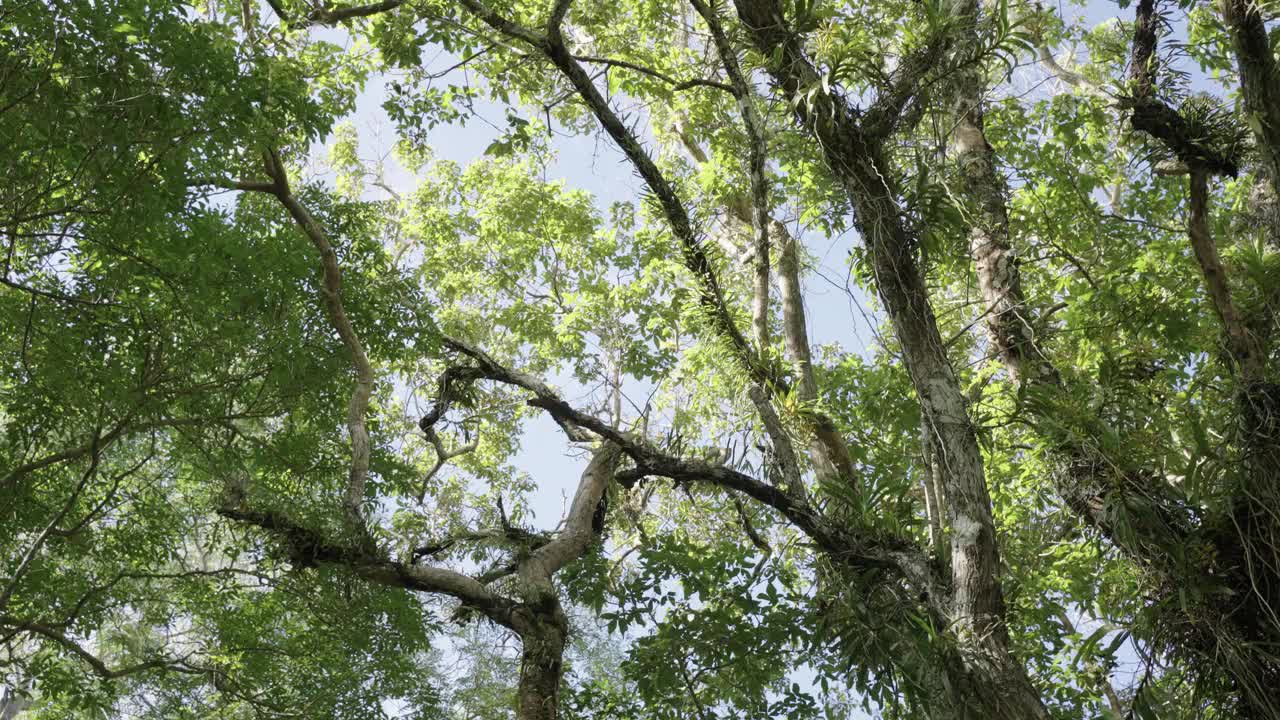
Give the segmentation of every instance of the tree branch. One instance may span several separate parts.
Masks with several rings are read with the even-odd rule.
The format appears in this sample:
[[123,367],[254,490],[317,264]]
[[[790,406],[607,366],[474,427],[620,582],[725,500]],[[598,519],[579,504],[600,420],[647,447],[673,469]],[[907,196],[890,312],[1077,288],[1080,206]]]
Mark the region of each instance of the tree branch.
[[37,635],[53,641],[70,652],[92,669],[92,671],[104,680],[111,680],[151,670],[161,669],[189,674],[204,674],[207,670],[190,666],[181,660],[165,659],[157,659],[117,668],[112,668],[103,660],[87,650],[64,632],[53,626],[36,621],[23,620],[12,616],[0,615],[0,626],[10,627],[18,632],[24,632]]
[[644,476],[665,477],[678,482],[701,482],[746,495],[777,510],[832,557],[852,566],[895,569],[923,587],[937,586],[918,550],[910,542],[891,539],[870,539],[849,535],[845,529],[832,526],[805,503],[795,498],[787,491],[730,468],[695,460],[687,460],[664,453],[645,440],[624,432],[570,405],[547,386],[522,374],[507,369],[479,350],[454,339],[447,339],[446,344],[457,348],[477,361],[484,378],[521,387],[534,395],[527,404],[545,410],[562,425],[584,429],[617,446],[639,466],[622,474],[628,484]]
[[731,347],[733,355],[757,382],[785,385],[785,381],[752,350],[729,311],[712,264],[703,247],[702,238],[695,230],[685,207],[674,189],[642,146],[635,134],[625,126],[596,87],[592,79],[567,48],[559,25],[549,27],[549,37],[542,38],[504,19],[475,0],[460,0],[462,5],[494,30],[527,43],[539,51],[559,69],[649,187],[681,246],[685,264],[698,282],[700,302],[717,334]]
[[[954,27],[944,27],[939,35],[922,47],[916,49],[903,58],[891,77],[887,86],[865,112],[863,118],[863,128],[869,137],[881,142],[897,131],[906,115],[905,111],[912,102],[919,103],[926,80],[946,56],[952,45],[952,34],[965,31]],[[964,18],[953,8],[958,23]],[[971,11],[967,21],[972,24],[975,20]]]
[[317,6],[307,17],[308,23],[319,24],[334,24],[346,20],[359,17],[365,17],[393,10],[405,4],[407,0],[383,0],[380,2],[356,6],[331,7],[324,5]]
[[678,80],[671,76],[656,70],[620,59],[578,54],[574,54],[573,58],[578,61],[593,64],[598,64],[626,69],[660,80],[671,85],[674,91],[679,91],[696,87],[707,87],[731,93],[735,92],[731,86],[718,81],[706,79]]
[[20,581],[47,540],[65,516],[69,513],[91,478],[96,475],[101,457],[100,435],[96,431],[89,451],[90,463],[69,497],[34,539],[22,557],[0,596],[0,610],[6,609]]
[[272,182],[250,181],[227,181],[204,178],[189,181],[188,185],[212,185],[232,189],[265,192],[275,196],[320,254],[323,274],[321,292],[327,315],[350,355],[356,372],[356,381],[348,405],[347,422],[352,454],[351,466],[349,471],[345,507],[348,519],[355,526],[363,525],[362,505],[369,468],[370,442],[365,418],[374,385],[374,373],[362,343],[348,317],[341,297],[342,277],[335,250],[326,232],[293,193],[288,182],[287,172],[275,148],[268,148],[263,154],[265,170]]
[[1229,355],[1239,371],[1243,383],[1247,386],[1261,378],[1263,358],[1235,307],[1215,243],[1209,231],[1208,220],[1208,175],[1202,171],[1193,171],[1189,177],[1188,235],[1205,283],[1209,298],[1223,330]]
[[582,556],[596,534],[593,524],[593,517],[614,474],[621,456],[621,449],[616,443],[606,442],[596,450],[582,475],[563,528],[549,543],[533,551],[528,564],[538,563],[537,571],[548,580],[566,564]]
[[275,511],[258,511],[238,505],[227,505],[217,511],[223,517],[252,525],[269,532],[286,543],[292,564],[302,567],[327,564],[340,566],[367,580],[385,586],[450,596],[479,611],[504,627],[511,627],[510,613],[513,606],[511,601],[492,593],[475,579],[445,568],[407,564],[391,560],[363,545],[344,545],[293,521],[283,514]]

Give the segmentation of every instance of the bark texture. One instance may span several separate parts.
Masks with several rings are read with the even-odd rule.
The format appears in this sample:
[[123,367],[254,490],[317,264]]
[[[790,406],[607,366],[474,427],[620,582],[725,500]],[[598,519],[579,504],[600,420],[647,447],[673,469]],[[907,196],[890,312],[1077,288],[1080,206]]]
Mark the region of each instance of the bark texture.
[[936,440],[950,536],[950,592],[945,606],[959,651],[961,668],[951,668],[966,705],[1000,718],[1047,718],[1046,711],[1025,670],[1009,649],[1000,581],[999,558],[981,452],[968,414],[967,403],[946,353],[916,256],[917,241],[906,228],[896,198],[900,197],[878,136],[863,129],[856,111],[828,91],[810,92],[822,82],[775,0],[736,0],[737,11],[755,47],[765,57],[776,88],[787,98],[808,97],[795,105],[798,122],[814,137],[854,207],[855,224],[868,248],[876,287],[902,347],[905,363],[921,405],[927,432]]
[[563,655],[567,639],[567,622],[557,603],[553,611],[531,615],[529,619],[529,629],[521,636],[522,646],[520,674],[517,691],[517,719],[522,720],[556,720],[559,716],[559,690],[563,673]]

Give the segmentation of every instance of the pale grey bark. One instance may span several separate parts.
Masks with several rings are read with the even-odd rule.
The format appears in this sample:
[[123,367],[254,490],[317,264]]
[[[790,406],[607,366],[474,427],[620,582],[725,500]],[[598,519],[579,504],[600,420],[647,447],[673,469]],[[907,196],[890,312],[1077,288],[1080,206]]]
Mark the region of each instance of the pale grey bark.
[[0,686],[0,688],[3,692],[0,696],[0,720],[15,720],[19,714],[20,714],[30,706],[30,702],[24,697],[18,694],[16,689]]
[[922,492],[925,499],[926,515],[928,523],[930,548],[936,557],[940,557],[942,545],[944,540],[942,526],[943,510],[940,503],[940,492],[938,486],[938,474],[935,467],[937,456],[933,447],[932,436],[927,426],[921,421],[921,474]]

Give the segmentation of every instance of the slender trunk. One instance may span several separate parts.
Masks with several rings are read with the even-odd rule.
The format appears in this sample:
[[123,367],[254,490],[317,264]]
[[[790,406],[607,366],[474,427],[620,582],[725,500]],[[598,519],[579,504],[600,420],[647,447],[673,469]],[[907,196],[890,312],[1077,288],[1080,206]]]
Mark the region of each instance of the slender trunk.
[[[807,331],[807,321],[800,278],[800,245],[784,224],[765,214],[770,230],[763,236],[778,247],[778,281],[782,313],[785,354],[796,372],[798,397],[809,409],[816,402],[818,395]],[[807,410],[806,415],[814,435],[810,443],[810,454],[819,482],[834,482],[840,480],[856,492],[855,472],[849,457],[848,448],[832,420],[824,413]],[[759,221],[750,203],[740,196],[726,205],[727,219],[749,227]],[[686,149],[696,162],[704,165],[709,158],[678,123],[675,129]],[[756,309],[763,296],[766,303],[769,296],[759,293],[761,263],[755,262],[755,291],[753,295],[753,319],[766,311]],[[754,259],[761,246],[757,244],[745,254]],[[756,329],[757,342],[763,348],[760,338],[768,338]],[[737,255],[736,247],[729,243],[731,255]],[[766,264],[764,278],[767,286],[768,274]]]
[[[783,327],[786,356],[796,371],[798,397],[807,405],[812,405],[819,398],[813,369],[800,276],[800,259],[799,242],[781,222],[773,221],[771,234],[780,248],[778,267],[779,290],[782,302]],[[819,482],[833,482],[841,479],[852,488],[855,475],[844,440],[829,417],[822,413],[809,412],[814,436],[809,445]]]
[[1247,386],[1260,379],[1262,367],[1261,358],[1248,331],[1234,305],[1215,243],[1208,226],[1208,175],[1202,171],[1193,169],[1189,176],[1188,235],[1205,283],[1206,291],[1223,330],[1228,352],[1240,375],[1241,384]]
[[996,169],[994,153],[985,136],[983,113],[980,104],[981,88],[980,77],[970,72],[969,77],[961,80],[962,87],[957,105],[952,147],[960,176],[960,184],[968,204],[969,224],[969,247],[984,307],[986,329],[993,349],[1004,362],[1014,382],[1057,383],[1061,380],[1056,370],[1041,353],[1035,338],[1034,323],[1023,293],[1017,259],[1009,244],[1005,181]]

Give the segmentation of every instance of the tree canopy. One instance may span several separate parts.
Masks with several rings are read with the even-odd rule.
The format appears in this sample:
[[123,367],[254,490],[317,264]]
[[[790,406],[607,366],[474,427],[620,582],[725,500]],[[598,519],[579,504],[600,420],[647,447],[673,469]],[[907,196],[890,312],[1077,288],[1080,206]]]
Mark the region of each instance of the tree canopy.
[[[1069,6],[969,0],[456,0],[0,0],[0,508],[0,718],[559,718],[1280,719],[1280,73],[1271,6],[1244,0],[1142,0]],[[606,182],[583,171],[591,161],[616,173]]]

